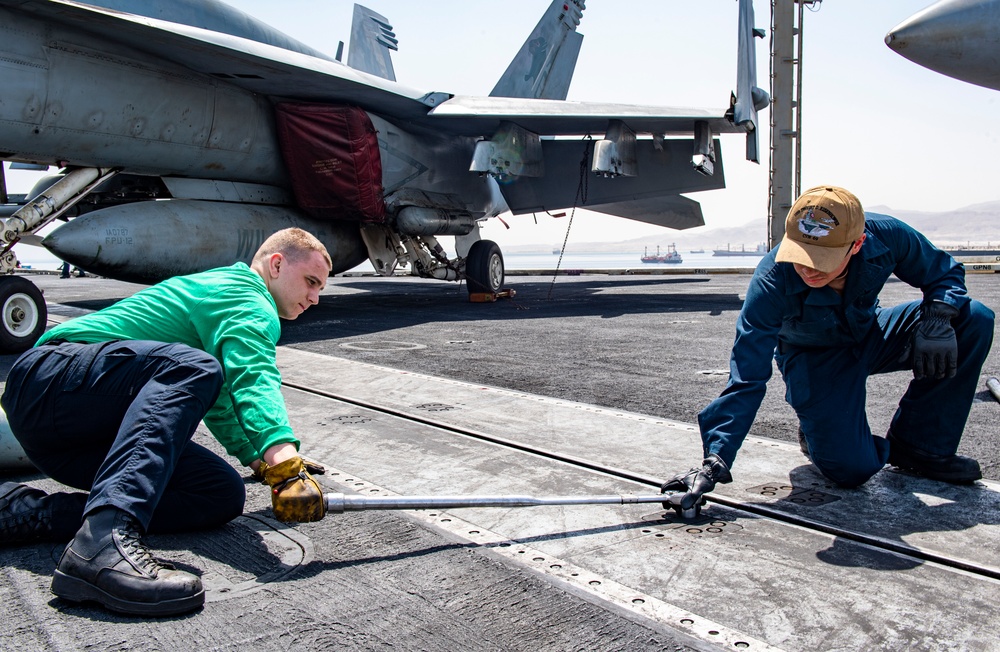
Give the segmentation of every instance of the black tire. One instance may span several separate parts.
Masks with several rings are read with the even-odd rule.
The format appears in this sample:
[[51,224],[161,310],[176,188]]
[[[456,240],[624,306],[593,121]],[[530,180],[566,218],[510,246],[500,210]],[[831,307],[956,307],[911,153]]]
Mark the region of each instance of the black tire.
[[20,353],[32,347],[45,331],[47,320],[47,310],[42,293],[33,283],[20,276],[2,276],[0,280],[0,341],[0,353],[7,354]]
[[488,240],[481,240],[474,243],[469,250],[465,269],[468,292],[471,294],[476,293],[496,293],[502,289],[504,281],[504,262],[500,248],[495,242]]

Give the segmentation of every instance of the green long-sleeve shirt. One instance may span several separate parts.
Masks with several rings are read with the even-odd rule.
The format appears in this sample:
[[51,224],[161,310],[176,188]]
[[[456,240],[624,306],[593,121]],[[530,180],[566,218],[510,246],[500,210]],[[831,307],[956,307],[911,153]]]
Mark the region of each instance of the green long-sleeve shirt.
[[172,278],[145,289],[103,310],[68,321],[49,330],[39,341],[39,345],[54,339],[85,343],[119,340],[146,340],[185,344],[213,355],[223,366],[225,382],[218,399],[204,418],[206,425],[227,451],[245,465],[260,457],[268,447],[281,443],[299,444],[290,427],[283,398],[280,392],[280,376],[275,363],[276,345],[280,335],[280,324],[275,303],[259,275],[242,262],[192,275]]

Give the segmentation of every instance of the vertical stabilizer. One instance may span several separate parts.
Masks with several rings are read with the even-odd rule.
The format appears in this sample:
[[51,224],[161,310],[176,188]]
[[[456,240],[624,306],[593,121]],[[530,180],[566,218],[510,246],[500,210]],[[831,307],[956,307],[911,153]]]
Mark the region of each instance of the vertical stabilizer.
[[389,50],[398,50],[398,42],[390,24],[384,16],[355,3],[349,52],[347,65],[357,70],[378,76],[391,81],[396,81]]
[[770,101],[767,92],[757,86],[755,38],[763,36],[763,32],[755,29],[754,14],[752,0],[739,0],[738,37],[738,53],[736,102],[734,108],[734,122],[738,125],[743,125],[747,130],[746,157],[750,161],[759,162],[758,116],[757,112],[768,106]]
[[583,38],[576,30],[580,22],[585,5],[585,0],[554,0],[550,5],[491,93],[492,96],[565,100],[573,75]]

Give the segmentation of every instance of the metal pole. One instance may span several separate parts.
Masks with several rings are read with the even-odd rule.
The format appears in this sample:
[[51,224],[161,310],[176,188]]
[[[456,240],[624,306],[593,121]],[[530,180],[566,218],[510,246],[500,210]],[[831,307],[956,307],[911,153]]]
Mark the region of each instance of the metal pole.
[[367,496],[347,495],[340,493],[328,493],[324,495],[327,512],[340,513],[347,511],[378,510],[415,509],[489,508],[494,507],[504,508],[559,505],[665,503],[671,498],[669,494],[640,495],[557,496],[543,497],[535,497],[523,495],[489,496]]
[[799,1],[798,5],[797,24],[796,28],[797,38],[797,61],[795,79],[796,94],[795,109],[795,135],[794,188],[793,199],[798,197],[801,193],[801,164],[802,142],[802,109],[803,49],[804,6],[806,2]]
[[794,95],[795,72],[795,0],[772,0],[771,97],[771,149],[768,230],[768,249],[774,248],[784,235],[784,222],[793,200],[794,167],[795,163],[794,140],[796,136],[794,109],[795,105]]

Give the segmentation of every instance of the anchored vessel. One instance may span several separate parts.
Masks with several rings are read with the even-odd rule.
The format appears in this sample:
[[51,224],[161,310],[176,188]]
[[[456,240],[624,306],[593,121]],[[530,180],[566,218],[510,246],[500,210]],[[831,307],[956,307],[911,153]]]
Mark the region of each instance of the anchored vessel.
[[661,255],[659,246],[657,246],[657,250],[655,255],[648,255],[648,248],[644,248],[644,254],[641,258],[642,263],[680,263],[684,261],[681,256],[676,250],[676,246],[673,244],[668,245],[667,253]]
[[741,245],[739,250],[732,249],[729,245],[724,249],[717,249],[713,250],[713,256],[762,256],[767,253],[767,249],[765,243],[759,243],[754,250],[746,250],[745,245]]

